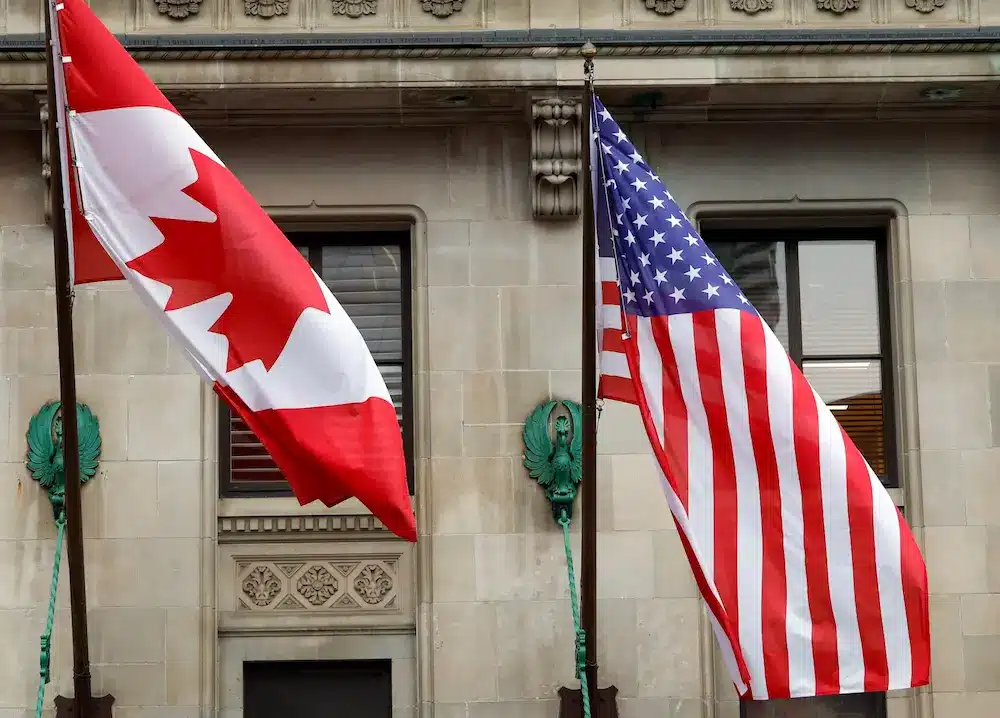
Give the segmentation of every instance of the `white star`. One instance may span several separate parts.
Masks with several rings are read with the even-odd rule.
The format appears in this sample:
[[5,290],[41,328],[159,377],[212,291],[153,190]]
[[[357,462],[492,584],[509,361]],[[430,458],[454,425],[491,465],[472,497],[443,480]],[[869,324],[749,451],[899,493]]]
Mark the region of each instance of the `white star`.
[[616,228],[612,227],[611,229],[611,233],[613,238],[617,238],[619,234],[618,230]]
[[671,193],[665,188],[664,189],[665,195],[669,200],[673,201],[674,199]]
[[647,226],[646,219],[648,215],[637,215],[635,221],[635,225],[637,228]]
[[599,132],[595,131],[591,133],[591,139],[594,140],[598,140],[600,135]]
[[616,182],[614,179],[610,179],[605,182],[605,187],[616,187]]
[[646,183],[637,178],[636,180],[630,184],[638,191],[646,188]]
[[740,301],[745,304],[749,304],[749,303],[745,296],[741,293],[737,295],[737,296]]
[[698,238],[689,233],[682,239],[688,241],[689,246],[693,246],[699,242]]
[[611,119],[611,115],[606,108],[602,108],[598,113],[602,120],[602,121],[606,121]]
[[[652,180],[656,182],[660,182],[660,178],[654,173],[650,171],[649,175]],[[667,193],[667,196],[670,197],[669,193]]]
[[669,296],[674,299],[675,303],[685,298],[684,294],[684,290],[680,288],[675,288],[674,292],[672,292]]
[[640,261],[643,267],[644,266],[649,266],[650,262],[648,253],[644,253],[640,255]]
[[626,303],[635,302],[635,293],[631,289],[627,289],[622,293],[623,298]]
[[623,237],[624,241],[628,242],[629,245],[633,245],[635,242],[635,238],[631,231],[632,230],[628,230],[627,234]]
[[668,222],[670,222],[671,227],[677,227],[681,225],[682,221],[672,214],[668,219]]
[[664,270],[657,270],[655,274],[654,279],[659,285],[666,281],[666,276]]
[[624,213],[620,213],[616,215],[616,222],[621,225],[624,215]]
[[664,201],[658,197],[654,197],[650,201],[650,203],[654,209],[661,209],[664,205]]
[[624,209],[630,209],[630,206],[631,198],[627,197],[622,200],[622,205]]
[[714,257],[706,253],[701,258],[705,261],[706,265],[714,265],[716,261]]
[[612,152],[612,147],[609,145],[602,143],[601,142],[602,149],[604,153],[610,155]]
[[630,274],[630,280],[633,285],[638,284],[640,281],[638,272],[632,271]]
[[616,138],[619,143],[627,139],[627,137],[625,133],[619,128],[617,132],[615,133],[614,133]]
[[718,297],[718,287],[714,286],[708,283],[706,289],[702,290],[707,296],[707,298]]
[[733,284],[733,282],[731,278],[726,274],[721,274],[721,278],[724,284],[729,285]]
[[653,293],[651,290],[646,292],[647,293],[643,295],[643,299],[648,303],[646,304],[651,304],[653,299]]
[[668,255],[672,265],[681,260],[683,256],[681,250],[675,247]]
[[638,163],[642,162],[643,158],[642,158],[641,154],[638,153],[638,151],[634,151],[630,156],[633,161],[634,162],[638,164]]
[[621,160],[620,159],[618,163],[614,168],[619,171],[620,174],[628,170],[629,169],[629,165]]
[[700,268],[696,268],[692,265],[689,265],[689,271],[684,273],[692,282],[694,278],[701,278],[700,274],[701,270]]
[[660,243],[664,243],[664,233],[656,231],[655,230],[653,234],[650,239],[656,247]]

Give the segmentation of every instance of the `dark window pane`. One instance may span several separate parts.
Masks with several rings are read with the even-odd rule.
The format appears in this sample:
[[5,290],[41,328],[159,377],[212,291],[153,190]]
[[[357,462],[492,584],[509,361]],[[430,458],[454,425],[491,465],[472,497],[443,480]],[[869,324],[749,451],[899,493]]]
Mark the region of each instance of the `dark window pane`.
[[874,241],[805,241],[798,244],[799,277],[802,318],[802,349],[805,356],[837,356],[880,353],[878,292]]
[[788,339],[789,333],[787,303],[787,286],[785,260],[785,246],[783,242],[712,242],[710,247],[720,262],[740,288],[746,297],[769,325],[787,351],[789,346]]
[[864,693],[858,694],[785,700],[749,701],[742,703],[741,711],[743,718],[881,718],[884,714],[885,695],[881,693]]
[[803,362],[803,373],[863,455],[876,474],[883,480],[887,479],[886,449],[886,433],[880,364],[878,361],[844,361]]

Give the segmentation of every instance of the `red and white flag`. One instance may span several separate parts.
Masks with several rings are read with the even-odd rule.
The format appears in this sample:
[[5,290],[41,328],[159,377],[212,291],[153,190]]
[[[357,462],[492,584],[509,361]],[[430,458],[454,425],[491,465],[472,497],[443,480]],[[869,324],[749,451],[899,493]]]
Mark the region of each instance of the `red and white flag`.
[[75,282],[83,283],[124,277],[184,349],[196,368],[262,441],[302,504],[318,500],[329,506],[355,496],[395,534],[415,542],[416,526],[409,494],[401,433],[387,387],[362,337],[329,289],[226,166],[178,113],[83,0],[62,0],[52,7],[59,114],[68,121],[71,156],[68,217],[74,238]]
[[911,531],[865,459],[678,206],[676,202],[599,100],[594,101],[592,162],[601,285],[601,396],[638,405],[659,469],[663,487],[699,589],[709,609],[723,658],[742,698],[774,699],[895,690],[928,684],[930,666],[927,571]]

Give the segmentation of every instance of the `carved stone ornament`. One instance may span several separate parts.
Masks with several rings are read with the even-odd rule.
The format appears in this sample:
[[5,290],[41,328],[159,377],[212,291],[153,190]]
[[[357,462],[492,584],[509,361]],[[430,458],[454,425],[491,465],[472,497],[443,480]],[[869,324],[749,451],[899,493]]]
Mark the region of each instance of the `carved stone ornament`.
[[243,582],[242,589],[245,596],[255,605],[261,607],[266,607],[273,603],[275,599],[282,591],[282,583],[274,573],[266,566],[257,566],[250,573]]
[[835,13],[840,14],[850,11],[858,10],[861,5],[861,0],[816,0],[816,5],[818,9]]
[[423,10],[437,17],[447,17],[461,10],[465,0],[421,0],[421,6]]
[[751,15],[763,11],[773,10],[774,4],[774,0],[730,0],[731,9],[735,11],[741,11]]
[[156,6],[159,13],[173,19],[181,20],[193,15],[198,14],[203,0],[156,0]]
[[376,564],[368,564],[360,572],[354,583],[355,591],[361,599],[370,605],[378,605],[393,587],[393,581],[382,567]]
[[686,0],[645,0],[645,4],[648,9],[652,10],[658,14],[665,15],[669,15],[683,9],[686,4]]
[[906,0],[906,7],[911,8],[921,13],[930,13],[939,8],[943,8],[946,3],[946,0]]
[[547,98],[534,101],[532,107],[532,139],[531,158],[533,214],[537,218],[564,218],[575,217],[580,211],[580,201],[578,188],[582,166],[580,151],[580,124],[583,107],[575,100],[551,99]]
[[247,16],[254,16],[266,19],[281,15],[287,15],[289,10],[289,0],[244,0],[244,11]]
[[39,105],[39,118],[41,126],[41,172],[45,186],[45,191],[43,203],[43,214],[46,225],[51,222],[51,198],[49,193],[52,173],[49,140],[49,126],[50,116],[46,94],[41,94],[36,97]]
[[351,18],[358,18],[364,15],[374,15],[377,11],[377,0],[332,0],[332,6],[333,14],[338,15],[345,15]]
[[321,565],[313,565],[297,580],[296,587],[298,593],[312,605],[318,606],[323,604],[335,595],[339,587],[338,580]]

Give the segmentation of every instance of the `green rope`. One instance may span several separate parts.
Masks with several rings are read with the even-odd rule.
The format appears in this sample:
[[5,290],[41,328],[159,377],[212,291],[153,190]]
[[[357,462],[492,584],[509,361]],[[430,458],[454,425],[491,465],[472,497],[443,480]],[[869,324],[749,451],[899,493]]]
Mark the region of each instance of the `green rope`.
[[45,629],[40,638],[40,683],[37,696],[35,718],[42,718],[45,695],[45,689],[51,678],[50,668],[51,662],[51,641],[55,617],[57,593],[66,520],[64,511],[60,511],[59,515],[56,520],[57,532],[57,539],[53,562],[53,572],[50,587],[48,608]]
[[583,718],[590,718],[591,712],[589,690],[586,673],[586,634],[582,627],[570,535],[570,520],[565,509],[563,509],[558,520],[559,524],[562,528],[567,565],[571,605],[573,619],[575,631],[575,671],[581,685],[581,697],[583,712]]

